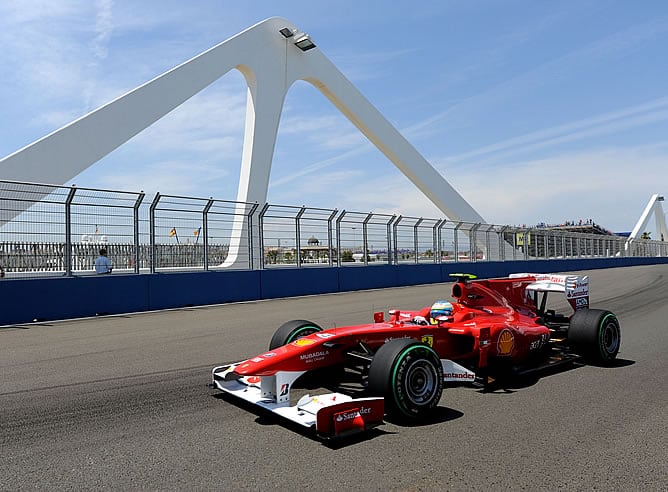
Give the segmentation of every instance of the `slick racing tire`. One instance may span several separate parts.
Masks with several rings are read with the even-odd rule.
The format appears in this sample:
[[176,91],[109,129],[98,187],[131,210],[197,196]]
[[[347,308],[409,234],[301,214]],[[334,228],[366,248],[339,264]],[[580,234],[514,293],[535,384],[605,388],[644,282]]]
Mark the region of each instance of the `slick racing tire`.
[[278,328],[271,339],[269,346],[269,351],[292,342],[307,335],[321,331],[323,330],[319,325],[307,320],[292,320],[285,323]]
[[587,361],[596,364],[607,364],[616,358],[621,344],[621,334],[620,325],[615,315],[611,311],[595,309],[582,309],[576,311],[571,318],[568,333],[568,340],[570,348],[576,353],[583,356]]
[[379,348],[373,358],[369,368],[368,383],[369,392],[373,396],[381,396],[385,398],[385,407],[387,413],[399,418],[409,420],[419,419],[430,413],[439,403],[443,388],[443,372],[441,362],[435,351],[426,344],[410,339],[396,339],[388,342]]

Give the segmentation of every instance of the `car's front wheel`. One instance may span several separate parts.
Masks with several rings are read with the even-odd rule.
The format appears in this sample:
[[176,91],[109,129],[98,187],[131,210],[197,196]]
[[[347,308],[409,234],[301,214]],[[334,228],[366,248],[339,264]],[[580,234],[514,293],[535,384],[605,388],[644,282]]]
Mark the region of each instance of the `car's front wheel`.
[[441,362],[435,351],[426,344],[410,339],[398,339],[392,340],[380,347],[374,356],[369,368],[368,383],[369,392],[373,396],[384,396],[387,413],[403,418],[416,419],[423,417],[432,411],[439,403],[443,388],[443,372]]
[[307,335],[321,331],[323,329],[317,324],[307,320],[292,320],[285,323],[278,328],[271,339],[269,346],[269,351],[292,342]]

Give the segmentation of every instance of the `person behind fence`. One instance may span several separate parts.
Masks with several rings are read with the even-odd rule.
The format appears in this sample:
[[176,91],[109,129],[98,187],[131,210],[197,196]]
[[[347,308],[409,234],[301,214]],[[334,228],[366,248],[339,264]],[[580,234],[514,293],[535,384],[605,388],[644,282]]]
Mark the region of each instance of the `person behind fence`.
[[113,266],[111,260],[107,256],[107,249],[103,248],[99,250],[99,256],[95,259],[94,266],[95,270],[97,274],[108,274],[112,272]]

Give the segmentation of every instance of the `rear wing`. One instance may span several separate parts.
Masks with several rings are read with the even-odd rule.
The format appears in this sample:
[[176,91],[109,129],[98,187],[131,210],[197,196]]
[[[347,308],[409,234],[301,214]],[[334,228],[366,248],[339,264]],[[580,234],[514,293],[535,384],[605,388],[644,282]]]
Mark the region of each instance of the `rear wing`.
[[589,276],[576,275],[544,274],[522,273],[509,275],[509,278],[529,278],[534,280],[525,287],[526,291],[531,292],[553,292],[564,293],[567,300],[574,310],[585,308],[589,308]]

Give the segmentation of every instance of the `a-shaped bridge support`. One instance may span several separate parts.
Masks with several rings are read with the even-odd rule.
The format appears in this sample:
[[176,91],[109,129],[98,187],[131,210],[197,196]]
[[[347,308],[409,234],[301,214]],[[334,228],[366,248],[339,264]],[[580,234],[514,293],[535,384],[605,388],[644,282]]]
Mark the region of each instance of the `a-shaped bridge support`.
[[[262,203],[266,201],[273,152],[285,95],[294,81],[303,80],[315,86],[451,220],[482,223],[483,219],[459,194],[317,48],[311,49],[298,42],[305,37],[293,24],[283,18],[271,18],[257,24],[20,150],[0,160],[0,175],[4,179],[59,184],[65,183],[234,68],[243,74],[248,85],[247,111],[241,170],[237,201]],[[245,227],[241,222],[235,229],[240,232],[231,243],[227,265],[235,264],[246,237]]]
[[641,238],[643,233],[645,232],[651,218],[654,214],[657,237],[652,239],[663,241],[668,241],[668,231],[666,225],[665,216],[662,205],[664,197],[658,194],[653,194],[646,207],[634,227],[627,242],[626,247],[628,249],[630,242],[636,239]]

